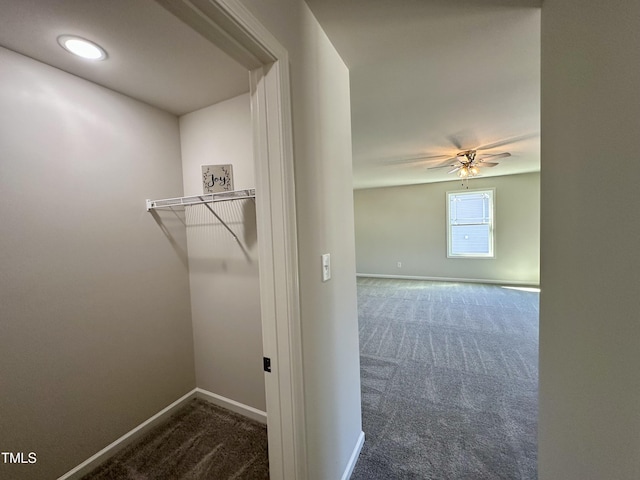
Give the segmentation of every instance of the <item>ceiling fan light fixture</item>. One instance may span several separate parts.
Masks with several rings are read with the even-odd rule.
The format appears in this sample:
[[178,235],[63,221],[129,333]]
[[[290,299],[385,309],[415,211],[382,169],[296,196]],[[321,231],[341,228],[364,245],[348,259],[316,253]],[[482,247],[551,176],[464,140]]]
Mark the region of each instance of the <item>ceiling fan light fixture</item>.
[[95,43],[84,38],[72,35],[60,35],[57,40],[60,46],[70,53],[88,60],[99,61],[107,59],[107,52],[102,47]]

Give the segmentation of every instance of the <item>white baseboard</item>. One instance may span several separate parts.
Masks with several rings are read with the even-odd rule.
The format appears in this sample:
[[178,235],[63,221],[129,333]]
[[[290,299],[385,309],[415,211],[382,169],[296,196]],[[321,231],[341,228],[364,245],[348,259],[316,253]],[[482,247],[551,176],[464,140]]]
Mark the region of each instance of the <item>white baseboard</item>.
[[390,275],[382,274],[378,274],[356,273],[357,277],[383,278],[390,279],[420,280],[448,282],[471,283],[495,284],[498,285],[523,286],[532,287],[539,287],[539,283],[525,282],[521,282],[510,280],[480,279],[465,278],[443,277],[421,276]]
[[76,480],[80,479],[126,447],[143,436],[156,426],[164,422],[186,403],[194,398],[198,398],[262,423],[267,424],[267,413],[235,401],[199,388],[195,388],[153,416],[107,446],[62,476],[57,480]]
[[208,391],[199,388],[195,388],[196,397],[244,416],[264,424],[267,424],[267,413],[257,409]]
[[174,402],[104,448],[62,476],[57,480],[76,480],[81,478],[99,466],[124,448],[143,436],[156,426],[164,422],[174,413],[187,402],[196,397],[196,388]]
[[353,451],[346,468],[340,480],[349,480],[352,474],[357,462],[360,453],[364,444],[365,436],[364,432],[361,431],[356,444]]

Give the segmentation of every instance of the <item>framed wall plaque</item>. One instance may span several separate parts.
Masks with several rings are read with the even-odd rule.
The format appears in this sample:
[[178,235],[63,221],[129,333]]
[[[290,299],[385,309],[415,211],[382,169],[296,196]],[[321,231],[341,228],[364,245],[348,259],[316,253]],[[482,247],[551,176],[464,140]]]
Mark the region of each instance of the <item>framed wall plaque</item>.
[[233,173],[232,164],[226,165],[202,165],[203,193],[212,193],[228,191],[233,191]]

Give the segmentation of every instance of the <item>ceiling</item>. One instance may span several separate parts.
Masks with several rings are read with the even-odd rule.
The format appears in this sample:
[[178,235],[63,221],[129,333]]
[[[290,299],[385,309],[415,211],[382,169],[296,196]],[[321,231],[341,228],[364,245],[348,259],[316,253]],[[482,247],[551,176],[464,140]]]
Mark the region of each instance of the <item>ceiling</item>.
[[[0,45],[177,115],[181,115],[219,102],[249,91],[248,71],[152,0],[0,0]],[[83,60],[68,53],[57,44],[57,37],[62,34],[74,34],[99,43],[109,54],[107,61],[95,62]]]
[[[415,158],[455,154],[460,150],[489,145],[488,153],[510,152],[512,157],[500,159],[498,167],[481,169],[484,176],[540,171],[539,125],[540,121],[540,0],[306,0],[350,70],[351,86],[354,188],[362,188],[434,182],[455,179],[446,168],[428,170],[443,160]],[[0,45],[178,115],[187,113],[248,91],[248,71],[152,0],[0,0]],[[110,58],[103,62],[89,62],[76,58],[59,47],[55,38],[68,32],[94,40],[106,49]]]
[[415,159],[420,156],[453,155],[462,150],[489,145],[487,153],[510,152],[512,157],[499,159],[498,167],[481,169],[484,176],[502,175],[540,171],[540,0],[307,0],[314,14],[350,70],[353,148],[354,188],[361,188],[434,182],[455,179],[455,175],[446,175],[450,168],[426,169],[442,163],[442,159]]

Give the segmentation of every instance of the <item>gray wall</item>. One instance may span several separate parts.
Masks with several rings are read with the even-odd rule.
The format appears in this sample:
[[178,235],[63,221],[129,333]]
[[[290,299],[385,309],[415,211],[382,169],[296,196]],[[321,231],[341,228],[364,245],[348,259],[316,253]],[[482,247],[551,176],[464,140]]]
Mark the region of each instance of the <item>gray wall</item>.
[[[186,211],[192,313],[197,387],[261,410],[266,411],[264,374],[262,364],[263,356],[255,208],[253,200],[232,201],[210,205],[226,222],[242,242],[242,248],[204,206],[191,207]],[[180,117],[180,125],[184,186],[185,195],[203,194],[201,165],[218,164],[233,164],[234,189],[255,188],[250,103],[249,94],[245,94]]]
[[0,477],[16,479],[51,478],[59,476],[195,387],[185,238],[183,225],[172,215],[163,220],[165,233],[144,208],[145,198],[164,198],[182,193],[178,121],[173,116],[0,47],[0,186],[2,194],[0,249],[0,426],[2,451],[36,452],[38,462],[33,465],[0,465]]
[[[302,346],[305,396],[309,475],[312,480],[340,479],[361,431],[359,356],[356,295],[350,116],[350,99],[348,70],[304,2],[297,0],[266,2],[259,0],[242,1],[290,53],[295,169],[302,326],[303,342]],[[332,280],[321,283],[321,256],[330,252],[332,260]]]
[[[447,279],[459,279],[526,284],[539,284],[540,176],[537,172],[526,174],[484,178],[475,178],[469,181],[469,189],[495,188],[495,259],[473,259],[447,258],[446,217],[446,192],[460,190],[462,184],[458,181],[395,187],[354,190],[355,206],[357,270],[359,274],[370,274],[427,277]],[[402,262],[402,268],[397,267],[398,262]]]
[[545,0],[542,10],[542,98],[541,259],[539,480],[633,480],[640,478],[640,253],[639,162],[640,142],[640,28],[640,3],[636,0],[616,0],[609,2],[586,2],[578,0]]

